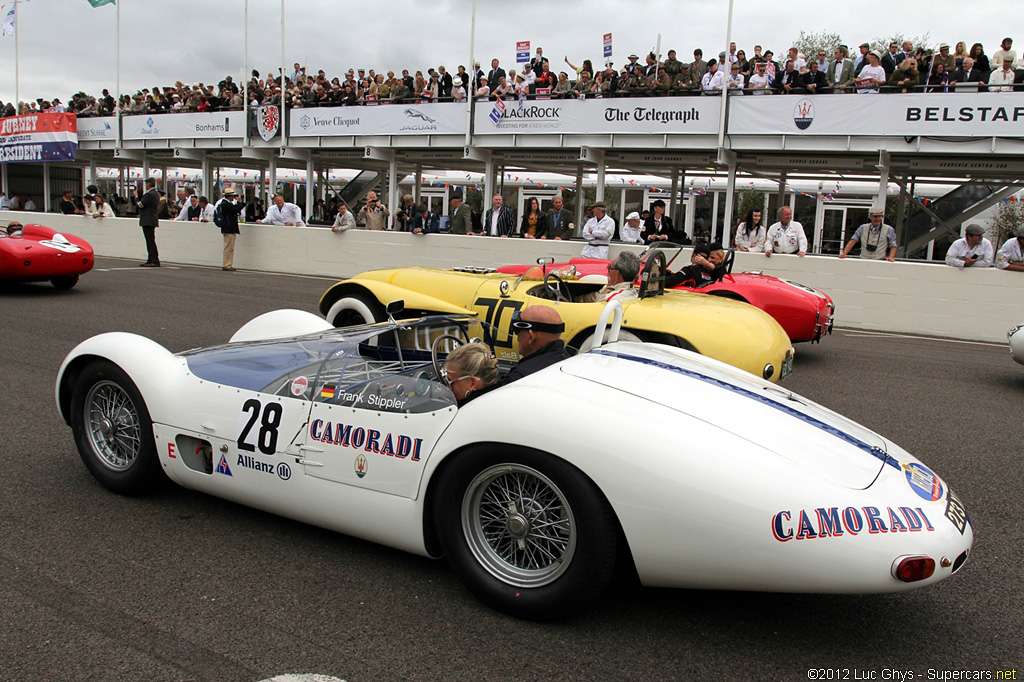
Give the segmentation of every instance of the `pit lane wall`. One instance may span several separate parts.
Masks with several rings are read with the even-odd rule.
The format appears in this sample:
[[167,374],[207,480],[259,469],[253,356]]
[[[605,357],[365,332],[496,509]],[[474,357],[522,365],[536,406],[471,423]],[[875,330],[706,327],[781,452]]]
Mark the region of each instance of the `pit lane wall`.
[[[833,297],[837,307],[836,323],[838,327],[919,334],[1003,343],[1009,328],[1024,322],[1024,274],[991,269],[958,269],[939,264],[908,262],[889,263],[819,256],[804,257],[737,253],[736,271],[757,270],[823,290]],[[579,255],[583,243],[399,233],[358,230],[336,233],[325,227],[300,228],[242,224],[233,264],[240,269],[343,278],[369,269],[420,265],[428,267],[489,266],[534,262],[539,256],[552,256],[559,262]],[[13,219],[28,223],[36,221],[84,238],[92,244],[97,256],[119,257],[141,262],[146,257],[143,236],[136,219],[32,214],[21,212],[0,212],[0,226]],[[156,235],[162,262],[220,267],[223,241],[218,228],[211,224],[162,221]],[[635,247],[612,245],[611,257],[624,249],[641,250]],[[87,289],[88,275],[80,287]]]

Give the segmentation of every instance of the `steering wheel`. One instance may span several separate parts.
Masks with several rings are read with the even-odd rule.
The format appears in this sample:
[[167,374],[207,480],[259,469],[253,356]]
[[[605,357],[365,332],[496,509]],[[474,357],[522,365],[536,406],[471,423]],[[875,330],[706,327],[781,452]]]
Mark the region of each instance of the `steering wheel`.
[[638,297],[642,299],[649,296],[657,296],[662,294],[664,290],[664,282],[666,275],[666,258],[664,253],[660,249],[656,249],[649,254],[640,276],[641,280]]
[[433,342],[431,348],[431,357],[433,368],[438,379],[448,385],[447,377],[443,371],[443,366],[439,357],[440,348],[445,341],[453,342],[454,346],[453,350],[463,344],[464,340],[452,334],[444,334],[437,337]]
[[734,261],[735,261],[736,249],[733,248],[728,250],[724,261],[722,267],[724,274],[731,274],[732,272]]
[[556,272],[552,271],[545,274],[544,283],[545,289],[551,293],[556,301],[572,302],[572,297],[571,292],[567,285]]

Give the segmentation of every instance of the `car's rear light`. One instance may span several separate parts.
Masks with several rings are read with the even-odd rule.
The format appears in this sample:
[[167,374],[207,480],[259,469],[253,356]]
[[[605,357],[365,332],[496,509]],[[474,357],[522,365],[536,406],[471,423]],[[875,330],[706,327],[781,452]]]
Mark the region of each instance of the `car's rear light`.
[[893,573],[894,577],[903,582],[914,582],[926,579],[933,575],[935,568],[935,560],[929,557],[921,556],[911,556],[898,559],[894,562]]

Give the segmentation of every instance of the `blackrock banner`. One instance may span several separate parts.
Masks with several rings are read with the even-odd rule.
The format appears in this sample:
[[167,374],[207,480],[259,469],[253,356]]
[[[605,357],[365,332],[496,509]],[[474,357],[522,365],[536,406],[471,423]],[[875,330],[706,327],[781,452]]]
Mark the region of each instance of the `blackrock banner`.
[[142,114],[122,116],[123,136],[124,140],[211,138],[244,138],[244,113],[240,110],[227,112],[158,114],[154,115]]
[[60,113],[56,114],[41,113],[37,114],[0,118],[0,163],[50,161],[71,161],[75,159],[78,143],[76,120],[75,114]]
[[797,95],[730,97],[727,132],[731,135],[780,135],[936,136],[971,137],[1019,136],[1024,135],[1024,93],[984,93],[855,94],[803,96]]
[[78,138],[80,142],[92,141],[116,141],[117,137],[117,117],[99,117],[81,118],[77,118],[78,134]]
[[466,135],[466,105],[458,103],[425,103],[421,104],[382,104],[378,105],[292,109],[288,111],[288,128],[290,137],[328,137],[362,135],[444,135],[449,134]]
[[632,98],[539,100],[505,103],[504,111],[496,123],[490,117],[492,106],[478,106],[474,118],[474,135],[529,133],[584,134],[718,134],[721,100],[716,97],[662,97],[658,98]]

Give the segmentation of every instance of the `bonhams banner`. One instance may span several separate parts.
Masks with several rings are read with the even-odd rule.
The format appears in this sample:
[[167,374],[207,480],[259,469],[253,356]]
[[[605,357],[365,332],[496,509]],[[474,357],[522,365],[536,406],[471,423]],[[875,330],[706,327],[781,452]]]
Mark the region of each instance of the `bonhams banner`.
[[728,134],[733,135],[784,135],[937,136],[974,137],[1021,136],[1024,132],[1024,93],[1001,92],[993,93],[848,94],[744,96],[729,97]]
[[78,143],[76,116],[67,113],[49,114],[37,114],[0,118],[0,162],[71,161],[75,159]]
[[244,113],[240,110],[226,112],[155,114],[141,114],[122,116],[123,140],[155,139],[224,138],[244,138]]
[[[373,135],[465,135],[466,130],[466,104],[453,103],[385,104],[359,106],[306,108],[289,110],[288,115],[289,133],[290,137]],[[487,106],[488,113],[491,107]]]
[[507,103],[500,120],[495,125],[490,118],[491,107],[477,105],[474,134],[517,133],[595,134],[714,134],[718,132],[721,102],[719,97],[690,97],[570,99],[523,101],[521,106],[517,103]]

